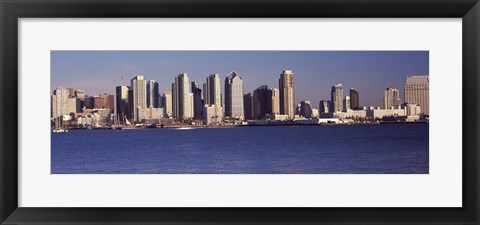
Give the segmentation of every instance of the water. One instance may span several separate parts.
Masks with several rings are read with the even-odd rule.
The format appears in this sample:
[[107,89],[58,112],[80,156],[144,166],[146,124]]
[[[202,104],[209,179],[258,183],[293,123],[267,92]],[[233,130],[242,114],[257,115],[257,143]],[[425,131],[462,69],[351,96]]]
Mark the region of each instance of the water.
[[186,130],[170,129],[112,130],[72,130],[67,133],[52,133],[51,174],[416,174],[429,172],[429,129],[428,124],[386,124],[380,125],[330,126],[251,127],[215,128],[202,128]]

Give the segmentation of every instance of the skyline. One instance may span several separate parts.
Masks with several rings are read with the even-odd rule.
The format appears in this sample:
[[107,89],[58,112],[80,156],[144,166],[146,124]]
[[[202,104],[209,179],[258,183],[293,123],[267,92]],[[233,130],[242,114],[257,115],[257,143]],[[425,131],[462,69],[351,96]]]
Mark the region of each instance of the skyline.
[[[237,72],[242,77],[244,85],[244,94],[252,92],[260,86],[266,85],[270,88],[279,88],[278,80],[283,70],[292,70],[294,74],[295,90],[295,105],[304,100],[311,101],[314,107],[318,107],[319,100],[329,100],[331,88],[334,84],[342,83],[344,88],[344,96],[348,95],[348,89],[353,88],[359,92],[360,106],[381,106],[383,93],[386,88],[394,87],[400,90],[400,99],[404,102],[404,87],[407,76],[418,75],[429,75],[429,51],[424,51],[51,51],[51,91],[60,86],[84,90],[87,95],[97,95],[103,93],[115,94],[115,87],[122,85],[121,75],[124,79],[123,85],[129,85],[131,79],[137,75],[143,75],[147,81],[154,80],[159,83],[160,93],[171,90],[171,85],[175,80],[175,76],[181,73],[188,73],[190,80],[202,85],[210,74],[218,73],[222,82],[231,71]],[[224,97],[225,88],[222,84],[221,92]]]

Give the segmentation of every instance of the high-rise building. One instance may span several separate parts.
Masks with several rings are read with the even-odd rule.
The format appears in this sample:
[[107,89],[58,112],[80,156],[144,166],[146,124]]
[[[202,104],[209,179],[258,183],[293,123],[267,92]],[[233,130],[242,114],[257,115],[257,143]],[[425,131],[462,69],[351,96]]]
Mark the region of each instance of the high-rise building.
[[388,87],[384,92],[384,97],[382,101],[383,108],[385,109],[389,109],[392,107],[396,108],[401,105],[401,103],[399,91],[398,89],[392,87]]
[[218,74],[212,74],[206,78],[206,83],[202,86],[204,86],[204,104],[209,105],[213,105],[215,104],[221,106],[222,104],[221,95],[220,82],[220,78]]
[[253,94],[251,93],[247,93],[249,94],[244,94],[243,98],[244,104],[244,114],[245,120],[249,120],[253,119]]
[[187,73],[182,73],[175,77],[175,83],[172,84],[172,92],[173,113],[174,117],[178,120],[183,120],[188,119],[193,117],[192,100],[193,96],[191,92],[189,78]]
[[429,115],[429,75],[424,75],[420,76],[408,76],[405,85],[405,103],[412,103],[420,105],[420,109],[423,114]]
[[116,89],[116,111],[117,119],[121,121],[122,121],[126,118],[131,118],[129,107],[129,100],[128,91],[131,89],[127,86],[117,86]]
[[279,89],[273,88],[271,89],[269,89],[269,98],[271,102],[269,104],[270,107],[269,112],[272,114],[280,114],[280,94]]
[[133,115],[134,120],[139,122],[140,120],[139,114],[138,111],[139,108],[147,108],[146,93],[146,80],[144,80],[144,76],[142,75],[138,75],[131,79],[132,100],[131,106],[132,106],[131,110]]
[[351,88],[350,91],[350,105],[351,109],[357,110],[360,109],[359,99],[359,95],[358,91],[357,91],[353,88]]
[[191,90],[193,97],[193,109],[194,113],[193,114],[195,119],[201,119],[202,117],[204,104],[203,103],[202,95],[202,91],[199,87],[199,85],[195,82],[191,82]]
[[244,119],[244,114],[243,91],[243,81],[241,77],[235,72],[230,72],[232,73],[228,74],[225,80],[225,117]]
[[70,97],[69,96],[67,105],[68,107],[68,113],[80,113],[81,111],[81,102],[80,98],[74,97]]
[[103,105],[100,107],[95,107],[98,108],[104,108],[109,109],[109,112],[107,113],[112,113],[114,112],[115,102],[115,96],[111,94],[105,93],[99,95],[100,101],[104,100],[103,101]]
[[319,103],[319,112],[320,114],[325,113],[330,113],[331,102],[327,100],[321,100]]
[[306,118],[311,118],[312,116],[312,109],[311,102],[309,101],[301,101],[300,104],[300,115]]
[[164,92],[162,98],[162,106],[164,110],[164,117],[166,118],[170,118],[173,116],[172,101],[172,92],[166,91],[168,92]]
[[254,90],[253,99],[253,117],[257,119],[261,118],[268,114],[272,114],[269,112],[269,108],[271,111],[271,102],[271,98],[269,94],[269,90],[267,85],[263,85]]
[[347,112],[347,111],[351,109],[350,102],[351,104],[350,96],[345,96],[344,100],[343,101],[343,111]]
[[294,75],[292,71],[290,70],[284,70],[282,74],[281,73],[279,81],[280,101],[280,114],[288,115],[289,118],[294,118],[295,114],[295,104],[294,83]]
[[159,83],[154,80],[149,80],[146,84],[147,103],[147,107],[150,108],[158,108],[160,107],[159,96]]
[[67,88],[57,87],[53,92],[51,96],[51,115],[55,122],[59,117],[69,113],[68,110],[68,100],[70,92]]
[[85,91],[83,90],[75,90],[75,97],[77,97],[82,101],[84,101],[85,95]]
[[343,111],[343,87],[341,83],[333,86],[332,85],[331,92],[331,112],[336,112]]

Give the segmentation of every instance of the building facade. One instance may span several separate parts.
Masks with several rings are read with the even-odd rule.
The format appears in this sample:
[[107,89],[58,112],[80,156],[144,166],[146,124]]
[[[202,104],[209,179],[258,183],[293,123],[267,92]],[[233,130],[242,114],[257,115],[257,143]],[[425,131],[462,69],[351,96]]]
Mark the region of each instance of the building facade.
[[129,104],[128,91],[131,89],[127,86],[117,86],[116,89],[116,111],[117,119],[123,122],[124,118],[131,119],[131,116],[129,108]]
[[62,116],[69,113],[68,110],[68,106],[69,90],[65,88],[59,87],[57,87],[53,92],[51,96],[51,115],[52,119],[56,120]]
[[188,119],[193,117],[193,113],[192,104],[193,95],[191,95],[189,78],[187,73],[182,73],[175,77],[175,83],[172,84],[172,91],[173,117],[179,120],[183,120]]
[[133,115],[133,120],[140,122],[138,111],[141,108],[145,108],[147,107],[146,94],[146,80],[144,80],[144,76],[142,75],[138,75],[131,79],[132,100],[131,103],[131,111]]
[[162,100],[162,107],[164,110],[164,118],[169,118],[173,117],[172,99],[172,92],[167,91],[163,93]]
[[320,115],[324,113],[329,113],[330,111],[331,102],[328,100],[321,100],[319,103],[319,113]]
[[405,103],[411,103],[418,104],[421,109],[423,114],[429,115],[429,75],[422,75],[420,76],[408,76],[406,80],[405,87]]
[[271,89],[269,89],[269,95],[271,102],[269,105],[271,106],[271,109],[269,110],[271,113],[272,114],[280,114],[280,94],[279,89],[273,88]]
[[219,74],[212,74],[206,78],[206,83],[202,86],[204,86],[204,104],[208,105],[212,105],[215,104],[221,106],[222,104],[221,95],[220,78]]
[[356,110],[360,109],[359,99],[359,95],[358,91],[353,88],[351,88],[350,91],[350,105],[351,109]]
[[294,73],[290,70],[284,70],[280,76],[279,82],[280,100],[279,98],[280,104],[280,114],[283,114],[288,115],[289,118],[294,118],[295,116],[295,103],[294,82]]
[[401,105],[400,94],[398,89],[392,87],[388,87],[384,92],[384,97],[382,101],[382,104],[384,109],[388,109],[392,107],[396,108],[397,107]]
[[158,108],[160,107],[159,94],[159,83],[154,80],[149,80],[146,84],[146,88],[147,104],[147,108]]
[[243,89],[243,81],[241,77],[235,72],[230,72],[232,73],[228,74],[225,80],[225,117],[236,118],[243,120],[245,116],[244,115]]
[[193,109],[194,113],[193,114],[195,119],[199,119],[202,118],[203,110],[203,105],[204,107],[202,96],[202,91],[198,84],[195,82],[191,82],[191,90],[193,97]]
[[343,101],[343,111],[345,111],[345,112],[351,109],[351,104],[350,106],[351,101],[350,96],[345,96],[344,100]]
[[343,111],[343,86],[341,83],[333,86],[332,85],[331,92],[331,112],[339,112]]
[[244,104],[244,114],[245,120],[252,120],[253,118],[253,94],[251,93],[246,93],[248,94],[244,94],[243,98]]
[[267,85],[263,85],[254,90],[253,97],[253,118],[258,119],[262,118],[263,117],[268,114],[272,113],[268,110],[272,108],[268,106],[270,102],[271,103],[268,86]]
[[312,116],[312,109],[313,109],[310,101],[301,101],[300,104],[300,115],[306,118],[311,118]]

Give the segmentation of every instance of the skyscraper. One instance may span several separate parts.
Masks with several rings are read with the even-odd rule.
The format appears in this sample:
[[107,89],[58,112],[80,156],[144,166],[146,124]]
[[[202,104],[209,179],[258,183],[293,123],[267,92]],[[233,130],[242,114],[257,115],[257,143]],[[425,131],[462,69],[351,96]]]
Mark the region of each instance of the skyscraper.
[[159,83],[154,80],[149,80],[146,85],[147,103],[147,107],[150,108],[150,107],[154,108],[158,108],[160,107],[159,100]]
[[351,109],[350,102],[351,101],[349,96],[345,96],[344,100],[343,101],[343,111],[347,112],[347,111]]
[[208,105],[212,105],[217,104],[215,105],[221,106],[221,102],[222,102],[221,98],[220,79],[219,75],[217,74],[212,74],[206,78],[206,83],[202,86],[204,86],[204,104]]
[[331,92],[331,112],[336,112],[343,111],[343,87],[341,83],[333,86],[332,85]]
[[116,89],[116,111],[117,119],[121,121],[125,118],[130,118],[128,95],[129,87],[127,86],[117,86]]
[[269,89],[269,99],[271,100],[271,104],[269,104],[271,108],[269,111],[272,113],[270,114],[280,114],[280,94],[279,89],[273,88],[271,89]]
[[70,92],[67,88],[57,87],[54,91],[51,96],[51,115],[55,122],[60,116],[67,114],[68,114],[68,100]]
[[269,94],[268,86],[267,85],[263,85],[254,90],[253,99],[253,117],[258,119],[270,113],[268,108],[272,109],[271,108],[271,105],[269,108],[269,103],[272,101],[268,99],[272,97],[270,97]]
[[388,109],[392,107],[396,108],[401,105],[400,95],[399,94],[399,90],[395,88],[392,87],[388,87],[384,92],[384,97],[382,103],[384,109]]
[[408,76],[405,85],[405,102],[410,103],[419,104],[421,112],[429,116],[429,75],[423,75],[421,76]]
[[133,119],[139,123],[140,119],[138,111],[140,108],[147,108],[146,93],[146,79],[145,81],[143,75],[138,75],[131,79],[131,89],[133,93],[132,100],[132,106],[131,110],[133,113]]
[[191,86],[193,97],[193,105],[194,117],[195,119],[199,119],[202,118],[203,109],[204,103],[203,105],[202,94],[202,90],[201,90],[196,82],[191,82]]
[[225,80],[225,116],[228,117],[235,118],[244,119],[244,114],[243,91],[243,81],[241,77],[235,72],[230,72],[232,73],[228,74]]
[[164,110],[164,116],[165,118],[169,118],[173,116],[172,101],[172,92],[167,91],[163,93],[162,100],[162,106]]
[[324,113],[328,113],[330,112],[331,102],[327,100],[321,100],[319,103],[319,108],[320,114]]
[[244,116],[246,120],[250,120],[253,119],[253,94],[251,93],[247,93],[249,94],[244,94],[243,98],[244,104]]
[[300,104],[300,115],[306,118],[311,118],[312,116],[312,109],[311,102],[309,101],[301,101]]
[[350,91],[350,105],[351,109],[358,110],[360,108],[359,99],[359,95],[358,91],[357,91],[353,88],[351,88]]
[[192,102],[191,104],[192,96],[190,90],[189,78],[187,73],[182,73],[175,77],[175,83],[172,84],[172,95],[173,111],[174,117],[178,120],[184,120],[190,118],[192,118],[193,114],[192,109]]
[[294,118],[295,114],[295,105],[294,84],[294,75],[292,71],[290,70],[284,70],[282,74],[281,73],[279,81],[280,101],[280,114],[288,115],[289,118]]

